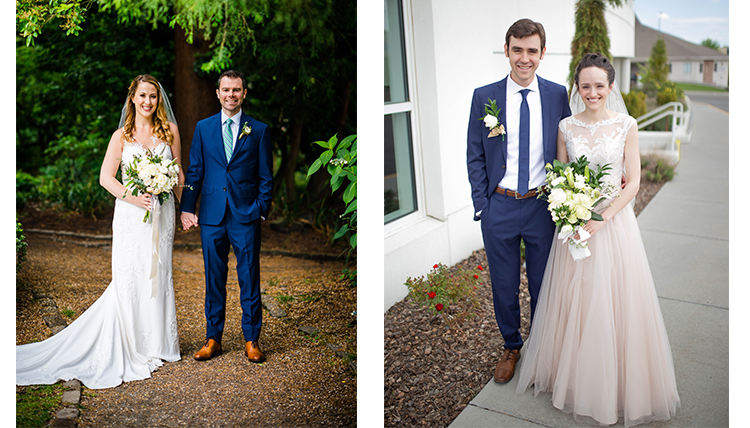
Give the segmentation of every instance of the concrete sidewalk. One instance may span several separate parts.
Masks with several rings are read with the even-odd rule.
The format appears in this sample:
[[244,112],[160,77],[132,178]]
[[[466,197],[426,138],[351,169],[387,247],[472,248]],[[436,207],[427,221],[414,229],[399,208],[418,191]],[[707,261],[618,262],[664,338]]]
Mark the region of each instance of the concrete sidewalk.
[[[681,146],[681,159],[674,180],[666,183],[637,219],[640,227],[671,345],[681,406],[674,418],[667,422],[642,425],[648,427],[729,427],[729,262],[729,114],[705,103],[693,104],[695,122],[692,142]],[[518,382],[516,378],[507,384],[500,385],[491,380],[452,423],[451,428],[474,427],[580,427],[571,416],[554,408],[550,401],[551,393],[534,397],[532,388],[521,396],[514,394]]]

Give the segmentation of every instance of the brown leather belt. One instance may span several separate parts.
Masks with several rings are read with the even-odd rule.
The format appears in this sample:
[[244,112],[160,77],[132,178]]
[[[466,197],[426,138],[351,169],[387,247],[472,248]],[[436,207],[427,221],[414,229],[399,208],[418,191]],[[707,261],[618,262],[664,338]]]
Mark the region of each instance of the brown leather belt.
[[513,197],[516,199],[525,199],[535,197],[539,194],[538,193],[537,188],[530,189],[525,195],[519,195],[517,192],[499,187],[495,187],[495,192],[506,196]]

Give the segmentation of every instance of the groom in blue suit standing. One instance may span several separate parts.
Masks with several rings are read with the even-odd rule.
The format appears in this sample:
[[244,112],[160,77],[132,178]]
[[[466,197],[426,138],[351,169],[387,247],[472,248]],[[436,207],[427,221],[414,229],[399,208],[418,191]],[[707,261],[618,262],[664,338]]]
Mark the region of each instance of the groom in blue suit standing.
[[[237,260],[237,268],[242,314],[242,330],[246,342],[245,353],[249,361],[258,363],[266,360],[258,342],[262,321],[259,264],[260,238],[260,222],[267,217],[272,195],[272,149],[268,126],[246,115],[240,107],[247,94],[246,82],[242,73],[229,69],[219,77],[217,93],[222,109],[220,113],[199,122],[196,126],[190,151],[190,166],[187,172],[181,207],[181,222],[185,230],[200,225],[206,285],[205,312],[207,325],[205,345],[193,356],[197,360],[207,360],[222,353],[221,341],[224,328],[229,248],[231,244]],[[198,195],[201,199],[199,215],[194,214]]]
[[523,342],[520,332],[520,241],[524,240],[528,282],[533,316],[555,228],[545,201],[537,199],[537,187],[545,183],[545,164],[554,162],[557,151],[558,122],[571,114],[564,86],[540,78],[535,72],[546,51],[544,27],[540,24],[528,19],[521,19],[512,25],[506,33],[504,51],[511,68],[509,76],[498,82],[476,89],[473,95],[467,142],[467,164],[475,215],[474,220],[481,220],[481,227],[490,271],[496,319],[506,346],[495,369],[494,380],[500,384],[512,380]]

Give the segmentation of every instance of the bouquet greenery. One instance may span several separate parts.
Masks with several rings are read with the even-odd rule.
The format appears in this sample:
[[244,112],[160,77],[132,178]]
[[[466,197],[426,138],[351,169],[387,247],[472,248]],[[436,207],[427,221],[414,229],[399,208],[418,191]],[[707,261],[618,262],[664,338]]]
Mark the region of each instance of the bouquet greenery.
[[599,203],[613,196],[617,189],[613,183],[604,179],[610,169],[609,164],[601,165],[594,172],[589,166],[589,160],[583,155],[573,162],[565,163],[555,160],[553,164],[548,164],[544,167],[547,171],[546,180],[547,186],[541,189],[538,197],[549,202],[548,209],[557,227],[558,239],[568,239],[569,249],[574,259],[578,261],[590,255],[586,241],[590,235],[582,228],[589,220],[602,221],[603,217],[593,210]]
[[[124,173],[129,179],[125,186],[132,191],[133,196],[138,196],[139,193],[148,193],[157,197],[160,204],[162,204],[169,199],[172,188],[178,184],[179,178],[179,166],[176,161],[166,159],[149,149],[144,158],[137,154],[131,163],[126,165]],[[146,222],[150,217],[151,211],[147,211],[142,222]]]

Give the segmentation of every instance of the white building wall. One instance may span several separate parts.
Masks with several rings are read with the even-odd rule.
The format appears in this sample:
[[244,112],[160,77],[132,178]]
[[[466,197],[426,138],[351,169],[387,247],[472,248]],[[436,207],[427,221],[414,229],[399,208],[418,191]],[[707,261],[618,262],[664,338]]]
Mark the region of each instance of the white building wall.
[[[510,67],[503,49],[506,30],[518,19],[529,18],[545,25],[547,51],[536,73],[544,78],[566,86],[570,57],[570,46],[574,33],[574,0],[522,0],[516,1],[472,0],[457,2],[450,0],[411,0],[411,23],[407,25],[413,35],[413,82],[415,92],[416,130],[415,152],[419,160],[420,211],[385,225],[384,266],[385,310],[406,296],[407,290],[403,284],[407,278],[425,275],[437,262],[452,265],[466,258],[483,246],[479,222],[474,222],[470,188],[466,165],[466,132],[469,119],[471,97],[475,88],[500,80],[508,74]],[[634,16],[630,0],[624,11],[607,17],[617,28],[617,32],[610,31],[610,38],[629,38],[629,42],[616,43],[617,56],[632,56]]]

